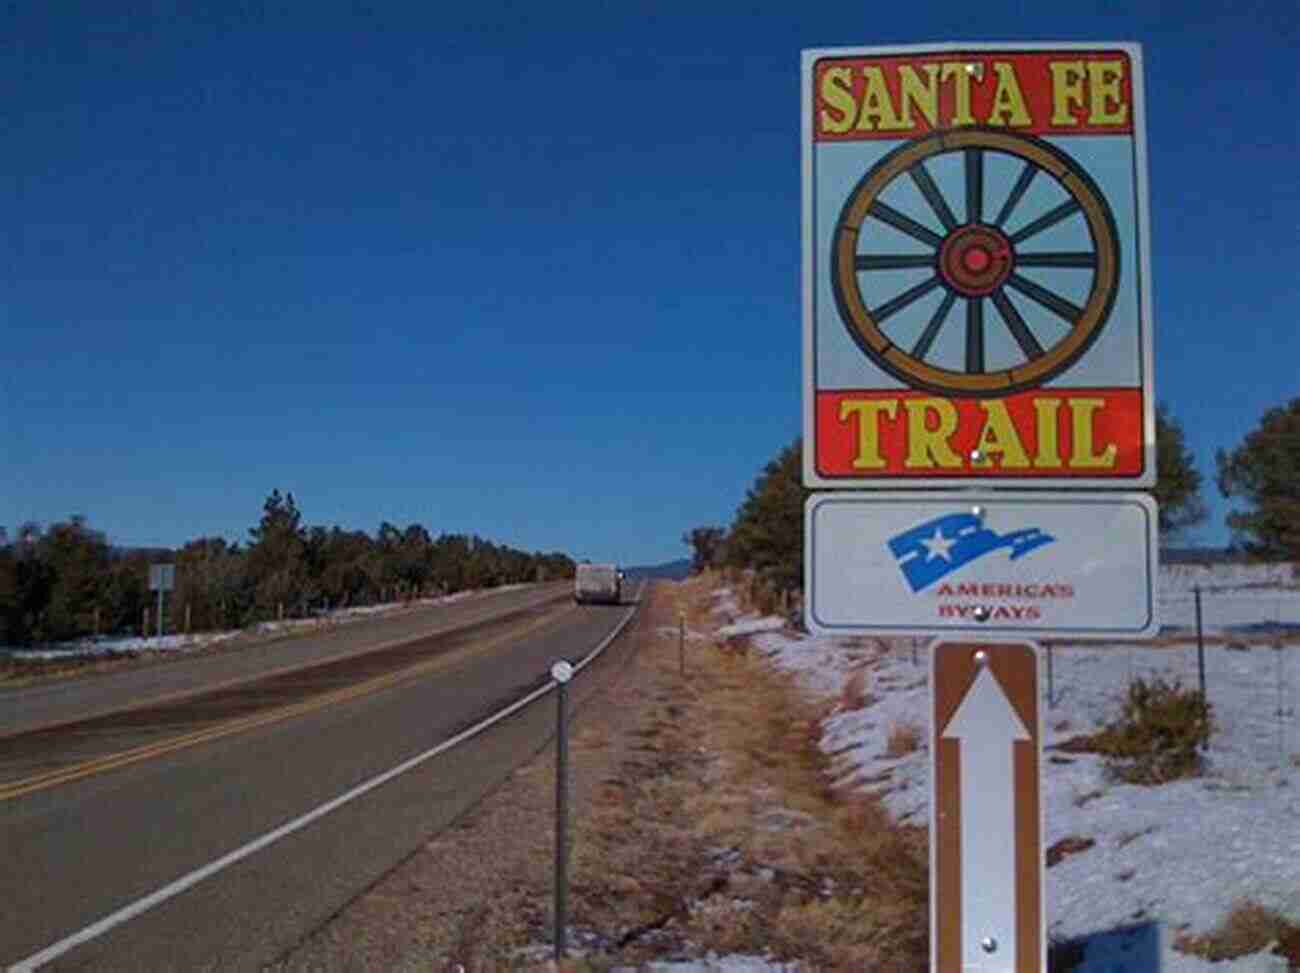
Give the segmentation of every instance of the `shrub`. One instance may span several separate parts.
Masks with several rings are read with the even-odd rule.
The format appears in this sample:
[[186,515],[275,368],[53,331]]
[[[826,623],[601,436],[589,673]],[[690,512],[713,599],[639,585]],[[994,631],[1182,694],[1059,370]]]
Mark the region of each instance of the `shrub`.
[[1272,952],[1287,957],[1290,969],[1295,969],[1300,958],[1300,926],[1290,922],[1278,913],[1250,901],[1239,901],[1214,930],[1205,935],[1182,934],[1173,945],[1180,951],[1200,956],[1212,962],[1217,962],[1234,959],[1261,951],[1271,943],[1277,944]]
[[1200,749],[1208,743],[1213,729],[1212,708],[1199,691],[1183,688],[1176,682],[1169,684],[1158,678],[1149,683],[1139,678],[1130,684],[1121,719],[1093,737],[1091,749],[1108,757],[1108,768],[1118,778],[1129,783],[1154,785],[1200,774],[1202,767]]

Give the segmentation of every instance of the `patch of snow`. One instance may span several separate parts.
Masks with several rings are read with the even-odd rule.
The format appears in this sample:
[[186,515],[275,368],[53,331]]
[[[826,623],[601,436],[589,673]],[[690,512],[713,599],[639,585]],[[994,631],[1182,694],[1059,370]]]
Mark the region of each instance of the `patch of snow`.
[[710,954],[703,959],[685,962],[659,961],[645,963],[638,967],[624,966],[612,968],[611,973],[798,973],[800,967],[796,964],[778,964],[766,958],[741,954],[722,956]]
[[765,616],[736,622],[721,628],[717,631],[716,636],[724,638],[778,630],[785,628],[786,622],[784,618],[777,616]]
[[1271,564],[1201,565],[1179,564],[1165,564],[1160,567],[1158,583],[1162,593],[1184,591],[1191,592],[1194,587],[1199,586],[1206,590],[1235,589],[1253,586],[1282,587],[1293,584],[1300,576],[1295,574],[1294,566],[1288,563]]
[[[1168,973],[1240,973],[1286,968],[1281,958],[1263,953],[1215,964],[1172,950],[1175,932],[1208,933],[1244,898],[1300,921],[1300,646],[1205,647],[1206,689],[1218,727],[1206,752],[1206,776],[1152,788],[1111,782],[1098,755],[1052,752],[1050,746],[1117,720],[1131,680],[1159,678],[1195,687],[1199,678],[1195,640],[1165,648],[1097,643],[1052,648],[1052,699],[1048,701],[1047,649],[1040,676],[1044,758],[1041,765],[1046,847],[1071,834],[1095,840],[1093,848],[1070,856],[1044,873],[1048,930],[1053,939],[1090,938],[1089,952],[1079,971],[1119,969],[1099,933],[1155,922],[1160,930],[1160,968]],[[822,744],[842,785],[877,794],[897,820],[926,827],[929,815],[928,650],[923,640],[808,637],[768,631],[755,637],[756,647],[817,695],[834,698],[854,670],[866,672],[867,707],[834,714],[824,722]],[[1190,576],[1222,590],[1203,596],[1204,615],[1219,628],[1300,617],[1300,590],[1281,588],[1224,594],[1222,588],[1283,576],[1277,565],[1260,572],[1227,565],[1201,575],[1184,570],[1174,572],[1161,605],[1182,607],[1184,596],[1176,590]],[[892,726],[909,724],[923,729],[921,749],[901,756],[888,756],[885,746]]]
[[0,654],[22,661],[50,661],[102,657],[131,653],[167,653],[191,651],[230,640],[252,631],[258,634],[271,634],[312,629],[378,615],[419,608],[445,605],[488,592],[497,593],[529,586],[521,583],[489,589],[468,589],[451,595],[421,598],[406,602],[391,602],[374,605],[339,608],[318,617],[258,623],[249,630],[229,630],[155,636],[99,637],[54,644],[37,649],[0,645]]

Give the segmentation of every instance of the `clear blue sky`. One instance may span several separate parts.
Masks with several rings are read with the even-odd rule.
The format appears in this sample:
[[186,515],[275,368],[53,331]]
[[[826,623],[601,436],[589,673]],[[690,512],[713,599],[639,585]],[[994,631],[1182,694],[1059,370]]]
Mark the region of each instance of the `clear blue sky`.
[[1265,409],[1300,395],[1299,19],[1295,3],[918,4],[630,4],[16,3],[0,13],[4,224],[0,525],[84,515],[118,544],[178,544],[200,535],[244,539],[271,488],[293,491],[308,523],[374,530],[382,520],[480,534],[515,546],[639,564],[685,556],[684,529],[729,520],[761,466],[800,431],[799,50],[804,47],[976,40],[1135,40],[1145,45],[1148,98],[1157,392],[1186,427],[1205,481],[1212,519],[1192,540],[1225,544],[1224,506],[1213,486],[1214,449],[1236,445]]

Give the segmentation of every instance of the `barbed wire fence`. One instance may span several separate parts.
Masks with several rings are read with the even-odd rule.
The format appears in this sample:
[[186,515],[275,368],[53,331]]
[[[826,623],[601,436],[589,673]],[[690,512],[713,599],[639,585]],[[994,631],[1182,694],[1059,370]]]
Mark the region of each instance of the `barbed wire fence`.
[[[1151,641],[1100,645],[1081,643],[1047,643],[1042,684],[1045,724],[1051,727],[1054,715],[1067,707],[1102,726],[1118,717],[1130,687],[1138,678],[1150,684],[1157,680],[1202,691],[1211,705],[1216,729],[1205,755],[1227,786],[1253,787],[1266,782],[1300,786],[1300,586],[1294,586],[1286,564],[1286,576],[1230,583],[1165,584],[1159,598],[1161,632]],[[1121,653],[1125,664],[1116,667],[1114,654]]]

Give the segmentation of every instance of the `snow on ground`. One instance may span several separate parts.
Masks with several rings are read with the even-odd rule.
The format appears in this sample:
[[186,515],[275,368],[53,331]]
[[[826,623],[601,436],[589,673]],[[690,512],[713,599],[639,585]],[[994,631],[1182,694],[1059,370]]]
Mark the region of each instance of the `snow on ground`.
[[1291,564],[1282,563],[1278,564],[1234,564],[1215,565],[1171,564],[1162,565],[1160,569],[1160,585],[1162,592],[1189,591],[1198,586],[1204,589],[1238,589],[1252,586],[1273,587],[1283,587],[1300,582],[1300,578]]
[[[370,616],[415,608],[450,604],[482,592],[479,588],[445,596],[338,609],[318,617],[259,623],[250,629],[157,636],[101,637],[56,644],[39,649],[27,649],[0,645],[0,654],[21,661],[50,661],[133,653],[171,653],[193,651],[231,640],[251,632],[261,635],[294,632],[347,622]],[[489,589],[494,592],[502,592],[525,586],[520,583]]]
[[[1068,835],[1092,839],[1096,844],[1045,871],[1048,931],[1052,939],[1072,939],[1157,922],[1160,936],[1160,969],[1172,973],[1238,973],[1286,969],[1285,960],[1265,953],[1214,964],[1171,949],[1176,932],[1208,933],[1241,899],[1249,899],[1300,923],[1300,645],[1274,648],[1272,643],[1209,645],[1205,651],[1206,687],[1218,727],[1207,751],[1207,773],[1203,777],[1152,788],[1111,782],[1098,755],[1052,753],[1050,746],[1118,719],[1128,685],[1136,676],[1198,685],[1195,638],[1169,647],[1094,644],[1052,648],[1052,700],[1047,700],[1046,653],[1042,680],[1044,840],[1047,848]],[[898,758],[884,753],[889,732],[896,725],[914,725],[925,741],[928,730],[928,652],[923,639],[815,638],[771,630],[754,635],[752,644],[818,695],[835,696],[854,669],[864,668],[869,706],[828,718],[822,741],[842,784],[878,794],[897,819],[926,827],[929,813],[929,759],[927,747]],[[1220,633],[1257,629],[1261,622],[1300,622],[1300,589],[1280,588],[1226,591],[1232,585],[1263,583],[1258,576],[1234,567],[1194,577],[1220,590],[1204,596],[1205,625]],[[1163,574],[1161,600],[1180,625],[1189,572]],[[714,612],[731,627],[757,628],[762,619],[742,615],[730,590],[714,593]],[[1125,969],[1100,941],[1090,948],[1081,971]],[[1280,574],[1264,580],[1292,582]]]

